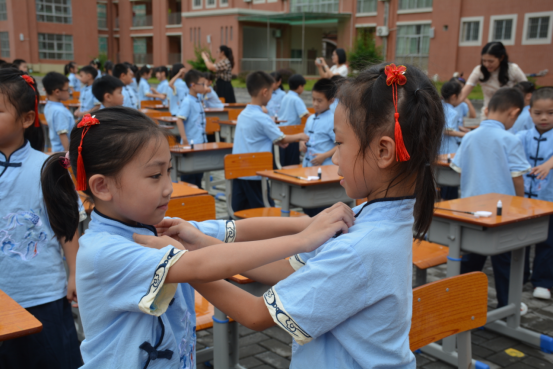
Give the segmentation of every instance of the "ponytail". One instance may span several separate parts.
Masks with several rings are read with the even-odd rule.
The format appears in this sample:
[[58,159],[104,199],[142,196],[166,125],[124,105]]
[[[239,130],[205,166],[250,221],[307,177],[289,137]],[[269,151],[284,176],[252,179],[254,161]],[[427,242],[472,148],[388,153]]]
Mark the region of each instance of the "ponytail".
[[137,84],[139,83],[141,79],[144,74],[148,74],[150,72],[150,68],[149,68],[145,65],[141,67],[137,75],[136,76]]
[[41,172],[41,185],[44,199],[50,224],[54,232],[57,239],[61,242],[67,242],[72,240],[78,228],[79,220],[78,197],[70,172],[59,161],[65,157],[65,152],[52,154],[43,165]]
[[67,77],[71,72],[71,68],[73,68],[74,64],[76,63],[72,61],[68,63],[64,66],[64,73]]
[[42,124],[39,119],[39,127],[36,127],[34,124],[25,129],[24,135],[25,139],[29,142],[32,148],[38,151],[44,151],[45,145],[45,137],[43,128]]

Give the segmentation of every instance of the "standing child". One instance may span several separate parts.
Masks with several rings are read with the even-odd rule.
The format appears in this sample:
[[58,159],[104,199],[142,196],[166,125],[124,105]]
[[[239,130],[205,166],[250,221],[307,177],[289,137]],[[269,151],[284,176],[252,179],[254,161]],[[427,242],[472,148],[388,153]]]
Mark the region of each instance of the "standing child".
[[[512,88],[501,88],[493,96],[484,112],[487,119],[481,122],[480,127],[466,134],[451,164],[452,168],[461,174],[461,198],[493,193],[515,196],[524,196],[524,181],[522,176],[530,170],[530,166],[525,156],[524,149],[519,139],[505,130],[512,127],[524,105],[523,97],[519,90]],[[507,305],[508,297],[511,253],[507,253],[491,256],[498,302],[498,308]],[[460,272],[465,273],[482,270],[487,259],[484,255],[470,253],[463,255]],[[523,312],[527,311],[526,305],[522,303],[521,308]]]
[[148,82],[152,74],[152,70],[145,65],[139,70],[139,75],[137,79],[138,81],[138,92],[139,108],[142,101],[147,101],[151,100],[155,98],[164,98],[164,96],[152,91]]
[[[293,142],[306,141],[310,138],[304,133],[286,136],[282,133],[270,117],[262,111],[262,106],[266,105],[272,96],[273,77],[264,72],[259,71],[248,74],[246,81],[247,88],[252,100],[238,117],[232,154],[263,152],[271,152],[274,144],[284,147]],[[234,178],[232,186],[232,205],[233,211],[264,207],[260,176]],[[269,203],[274,206],[273,200],[269,197]]]
[[275,71],[270,74],[273,78],[275,82],[273,83],[272,90],[273,90],[271,98],[266,107],[268,111],[269,116],[274,117],[278,117],[278,115],[282,101],[282,100],[286,94],[282,86],[282,78],[281,74]]
[[204,95],[203,95],[205,107],[210,108],[224,108],[224,105],[219,98],[213,87],[213,82],[215,79],[215,75],[209,72],[205,72],[205,76],[207,83],[206,91]]
[[[75,203],[76,218],[70,220],[75,227],[73,240],[60,242],[55,237],[48,219],[40,185],[40,170],[48,156],[41,151],[44,139],[35,108],[39,98],[36,84],[33,78],[14,69],[1,69],[0,74],[0,109],[2,116],[0,123],[0,237],[0,288],[42,323],[42,332],[28,336],[4,341],[0,348],[0,368],[57,368],[72,369],[80,367],[82,363],[70,302],[77,302],[75,282],[75,262],[78,246],[76,228],[83,215],[77,208],[77,195],[74,189],[72,199]],[[56,72],[65,82],[64,93],[68,95],[67,78]],[[64,256],[69,268],[69,280],[67,280],[64,264]],[[70,201],[64,198],[61,203],[71,206]],[[42,145],[32,145],[42,140]],[[51,79],[50,73],[43,80]]]
[[94,96],[92,92],[92,85],[98,74],[98,71],[94,67],[89,65],[81,68],[79,72],[80,79],[84,86],[81,90],[79,99],[80,103],[80,108],[75,111],[74,114],[77,117],[81,117],[85,115],[85,114],[89,114],[99,109],[100,103]]
[[168,74],[168,70],[166,66],[161,66],[156,69],[156,77],[160,82],[158,85],[157,89],[151,89],[156,93],[163,96],[157,98],[161,100],[163,105],[168,106],[168,98],[169,88],[169,83],[167,79]]
[[132,83],[130,85],[134,92],[137,97],[139,96],[138,87],[137,76],[139,76],[139,70],[137,66],[133,64],[126,62],[122,63],[126,65],[131,69],[131,70],[133,73]]
[[46,121],[48,125],[49,137],[52,147],[52,152],[66,151],[69,147],[69,135],[75,124],[74,118],[70,111],[63,105],[62,101],[69,100],[69,83],[68,78],[57,72],[50,72],[43,78],[42,83],[47,95],[47,102],[44,111]]
[[[310,225],[300,233],[261,242],[229,243],[187,252],[176,239],[168,237],[154,238],[160,249],[144,247],[137,243],[148,235],[157,236],[155,225],[163,220],[172,192],[170,150],[163,129],[137,110],[119,107],[103,109],[95,117],[85,116],[73,132],[69,158],[77,179],[77,188],[93,198],[95,206],[87,232],[79,239],[76,282],[79,293],[79,308],[86,338],[80,346],[84,361],[84,368],[194,368],[196,347],[194,301],[194,292],[188,282],[206,282],[228,277],[301,252],[311,251],[341,229],[346,231],[353,218],[350,209],[336,209],[312,220],[268,220],[255,222],[265,228],[272,227],[266,233],[271,234],[276,227],[284,235],[301,231],[294,223]],[[63,154],[53,154],[44,167],[42,177],[44,198],[56,237],[61,240],[74,240],[78,217],[75,188],[68,170],[61,166],[59,161]],[[206,226],[199,224],[200,229],[229,242],[234,242],[237,228],[233,221],[209,221]],[[195,242],[188,247],[193,250],[202,245]]]
[[[535,125],[531,130],[520,131],[516,134],[521,140],[524,147],[527,159],[533,167],[530,173],[524,176],[525,197],[553,202],[553,187],[550,172],[553,166],[553,87],[541,87],[534,92],[530,101],[530,114]],[[553,217],[550,217],[549,234],[547,240],[536,245],[531,281],[534,287],[533,297],[544,299],[550,299],[553,285]]]
[[459,132],[459,118],[458,111],[454,108],[460,104],[459,95],[462,89],[462,87],[460,83],[453,81],[449,81],[444,83],[441,89],[441,93],[443,100],[443,104],[446,126],[445,126],[440,150],[440,154],[448,154],[455,153],[460,145],[461,139],[465,134],[465,132]]
[[525,81],[517,83],[514,87],[519,89],[523,93],[524,97],[524,103],[525,105],[522,111],[517,120],[511,129],[508,131],[516,135],[518,131],[528,130],[534,130],[534,122],[529,110],[530,110],[530,103],[532,95],[535,90],[535,85],[531,82]]
[[[457,109],[459,122],[458,127],[461,132],[468,132],[471,130],[464,127],[464,117],[473,118],[477,117],[476,111],[473,105],[468,98],[461,102],[455,107],[456,111]],[[465,86],[466,82],[463,77],[453,77],[449,82],[457,82],[461,84],[461,88]]]
[[176,116],[178,112],[179,108],[181,102],[188,93],[189,89],[183,79],[186,72],[184,65],[180,63],[172,65],[171,72],[171,80],[169,84],[172,93],[170,93],[170,100],[169,109],[172,116]]
[[106,75],[95,81],[92,88],[93,93],[96,99],[100,101],[102,105],[100,109],[111,107],[119,106],[123,106],[124,98],[122,90],[125,86],[121,80],[110,75]]
[[68,77],[69,81],[70,93],[76,92],[80,92],[81,90],[81,82],[79,78],[76,74],[77,70],[77,67],[75,62],[70,62],[64,66],[64,74]]
[[132,83],[134,78],[134,74],[130,67],[124,63],[114,65],[112,72],[114,77],[119,79],[124,85],[122,89],[123,100],[123,104],[122,106],[135,109],[139,108],[138,103],[138,98],[135,93],[132,87]]

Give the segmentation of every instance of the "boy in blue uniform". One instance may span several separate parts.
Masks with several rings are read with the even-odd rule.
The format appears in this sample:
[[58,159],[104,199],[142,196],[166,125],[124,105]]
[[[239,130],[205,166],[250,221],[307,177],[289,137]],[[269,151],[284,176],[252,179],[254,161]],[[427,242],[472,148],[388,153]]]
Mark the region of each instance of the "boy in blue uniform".
[[100,103],[94,96],[92,92],[92,85],[98,74],[97,69],[90,65],[88,66],[84,66],[79,72],[80,77],[83,84],[84,85],[81,91],[79,99],[81,105],[80,108],[75,111],[74,115],[77,117],[81,117],[86,114],[90,114],[99,109],[100,107]]
[[49,136],[52,147],[52,152],[67,151],[69,148],[69,135],[75,124],[74,118],[69,110],[60,102],[69,100],[69,83],[68,78],[57,72],[49,72],[43,79],[42,83],[48,96],[44,112],[49,131]]
[[124,97],[122,94],[122,90],[125,86],[121,80],[110,75],[106,75],[96,80],[95,81],[92,88],[95,98],[101,102],[102,104],[101,108],[106,108],[123,105]]
[[[282,100],[278,115],[278,119],[283,121],[280,125],[297,125],[301,124],[301,119],[309,113],[305,104],[299,95],[303,93],[306,82],[305,78],[302,75],[296,74],[289,78],[289,84],[290,90]],[[299,156],[299,145],[296,143],[292,143],[286,148],[279,148],[280,154],[280,161],[282,166],[295,165],[300,163]]]
[[134,75],[130,67],[124,63],[120,63],[115,65],[112,72],[114,77],[119,79],[123,84],[122,91],[123,98],[123,102],[122,106],[130,108],[137,109],[138,107],[138,98],[135,93],[132,84]]
[[181,101],[185,98],[189,91],[187,86],[183,79],[185,75],[186,70],[183,64],[177,63],[172,66],[171,73],[172,75],[169,84],[170,89],[169,94],[169,109],[172,116],[176,116],[178,112]]
[[511,129],[508,131],[516,135],[518,131],[528,130],[534,130],[534,123],[532,117],[530,113],[530,102],[532,95],[535,90],[535,85],[531,82],[527,81],[523,81],[516,84],[514,87],[519,89],[523,93],[524,97],[524,101],[525,105],[522,111],[517,120]]
[[[542,87],[534,92],[530,101],[530,114],[535,125],[533,129],[518,132],[517,136],[521,139],[528,160],[533,167],[530,173],[524,176],[525,197],[553,202],[553,187],[550,172],[553,166],[553,87]],[[534,287],[533,297],[543,299],[551,299],[550,291],[553,286],[553,217],[550,217],[549,235],[547,240],[536,245],[531,281]]]
[[167,67],[163,66],[156,68],[156,77],[160,82],[157,87],[158,88],[153,91],[161,95],[163,95],[163,98],[159,98],[162,100],[162,104],[166,106],[168,105],[168,99],[167,99],[169,92],[170,86],[169,88],[169,83],[167,80],[168,71]]
[[205,107],[210,108],[224,108],[224,105],[219,98],[218,94],[215,91],[212,84],[213,84],[214,76],[212,73],[208,72],[205,75],[207,83],[206,93],[204,95],[204,101]]
[[[530,170],[530,165],[526,159],[523,147],[519,139],[505,130],[512,127],[524,105],[523,97],[519,90],[512,88],[502,88],[495,93],[485,110],[488,119],[482,122],[479,128],[466,134],[451,164],[451,168],[461,174],[461,198],[491,193],[496,193],[514,196],[524,196],[524,181],[522,176]],[[498,308],[507,305],[508,297],[510,266],[510,252],[491,256],[498,302]],[[461,272],[465,273],[482,270],[488,256],[469,253],[463,256],[461,264]],[[528,308],[523,304],[523,311]]]
[[[251,97],[251,101],[238,117],[232,154],[263,152],[271,152],[275,143],[284,148],[291,142],[306,141],[310,138],[304,133],[286,136],[278,128],[269,116],[262,111],[262,106],[266,106],[272,95],[272,85],[274,81],[271,76],[264,72],[258,71],[249,74],[246,81],[248,92]],[[234,211],[255,208],[264,207],[261,185],[261,177],[255,176],[234,179],[232,187],[232,207]],[[274,207],[274,202],[269,198],[270,205]]]

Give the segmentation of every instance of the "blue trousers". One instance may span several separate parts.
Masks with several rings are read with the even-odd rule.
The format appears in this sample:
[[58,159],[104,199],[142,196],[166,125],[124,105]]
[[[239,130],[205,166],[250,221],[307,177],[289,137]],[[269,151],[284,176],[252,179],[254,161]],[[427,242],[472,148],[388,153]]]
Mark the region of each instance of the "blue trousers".
[[201,189],[202,187],[202,183],[203,173],[199,173],[195,174],[189,174],[181,175],[181,181],[196,185],[197,187]]
[[553,289],[553,216],[550,216],[548,239],[542,243],[536,244],[531,281],[534,287],[541,287],[549,289]]
[[282,166],[296,165],[300,163],[300,158],[299,143],[293,142],[288,145],[285,149],[279,147],[280,161]]
[[[233,211],[237,211],[255,208],[260,208],[264,207],[262,192],[261,180],[250,180],[234,179],[232,185],[232,205]],[[274,203],[273,199],[269,197],[268,200],[270,205],[274,208]],[[267,190],[270,191],[269,185]]]

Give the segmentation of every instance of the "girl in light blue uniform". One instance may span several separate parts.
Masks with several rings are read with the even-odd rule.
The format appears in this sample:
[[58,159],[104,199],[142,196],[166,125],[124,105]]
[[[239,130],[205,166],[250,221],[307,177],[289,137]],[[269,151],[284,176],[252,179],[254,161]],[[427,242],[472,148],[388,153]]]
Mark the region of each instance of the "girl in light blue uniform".
[[275,81],[273,85],[273,90],[271,98],[268,103],[266,107],[268,111],[269,116],[273,117],[277,117],[280,107],[282,100],[286,94],[282,86],[282,76],[276,70],[270,74]]
[[169,94],[170,98],[169,105],[169,109],[172,116],[176,116],[178,112],[180,104],[188,93],[189,89],[183,79],[185,72],[185,68],[183,64],[177,63],[172,66],[171,71],[171,81],[169,82],[170,90]]
[[444,101],[442,101],[446,125],[445,125],[441,148],[440,149],[440,154],[451,154],[456,152],[459,146],[461,138],[466,134],[459,131],[459,118],[458,113],[455,109],[455,107],[460,104],[458,98],[462,88],[460,83],[452,81],[444,83],[441,89],[441,93]]
[[77,69],[76,63],[74,62],[70,62],[64,66],[64,74],[68,77],[69,81],[70,94],[71,93],[76,92],[80,92],[81,90],[81,83],[79,79],[78,79],[76,75]]
[[[208,282],[246,271],[303,251],[312,251],[339,230],[348,228],[341,219],[348,217],[345,211],[337,211],[313,220],[307,219],[299,222],[310,226],[299,234],[267,241],[215,246],[197,250],[201,245],[195,241],[188,245],[189,253],[175,237],[156,237],[159,231],[167,231],[184,222],[177,219],[163,221],[172,194],[171,169],[171,155],[163,130],[138,110],[120,107],[101,109],[94,117],[86,116],[72,132],[72,141],[69,152],[70,163],[77,178],[77,188],[93,198],[95,205],[87,233],[79,239],[80,248],[77,257],[77,286],[79,293],[79,308],[86,338],[81,345],[85,368],[195,368],[196,339],[195,334],[194,292],[187,282],[198,281]],[[48,214],[58,238],[72,238],[77,226],[72,220],[77,218],[77,206],[70,206],[76,195],[69,172],[58,162],[64,154],[53,154],[44,166],[42,179]],[[195,225],[204,233],[228,242],[235,241],[237,228],[233,221],[211,221]],[[265,228],[272,224],[284,234],[298,233],[297,220],[277,221],[264,222]],[[187,223],[182,235],[201,234]],[[157,230],[152,224],[161,223]],[[260,228],[258,223],[252,230]]]
[[[411,281],[413,228],[417,237],[422,237],[430,226],[436,194],[432,168],[428,164],[435,160],[444,126],[444,116],[440,99],[428,77],[414,66],[408,65],[405,74],[398,74],[392,86],[388,86],[385,65],[381,64],[361,72],[356,79],[341,87],[339,93],[340,103],[335,113],[336,151],[332,160],[338,166],[347,195],[353,199],[368,198],[368,202],[353,209],[356,215],[355,225],[311,253],[305,253],[244,274],[257,281],[274,286],[261,297],[255,297],[225,282],[193,285],[203,296],[231,317],[247,327],[260,331],[274,325],[281,328],[294,339],[290,369],[318,368],[416,368],[416,361],[409,344],[412,307],[412,288]],[[398,112],[403,141],[396,143],[394,113]],[[393,103],[392,90],[396,86],[401,97],[396,110]],[[389,69],[398,70],[392,64]]]
[[152,91],[148,82],[148,79],[151,78],[152,70],[146,66],[144,66],[139,70],[138,91],[138,95],[139,105],[140,107],[140,102],[145,101],[153,100],[155,98],[165,99],[166,97],[163,95]]
[[524,97],[524,101],[525,105],[518,117],[514,125],[508,131],[514,134],[516,134],[521,131],[534,129],[534,123],[531,116],[530,111],[530,101],[535,90],[535,87],[534,83],[528,81],[524,81],[516,84],[514,87],[519,89],[523,93]]

